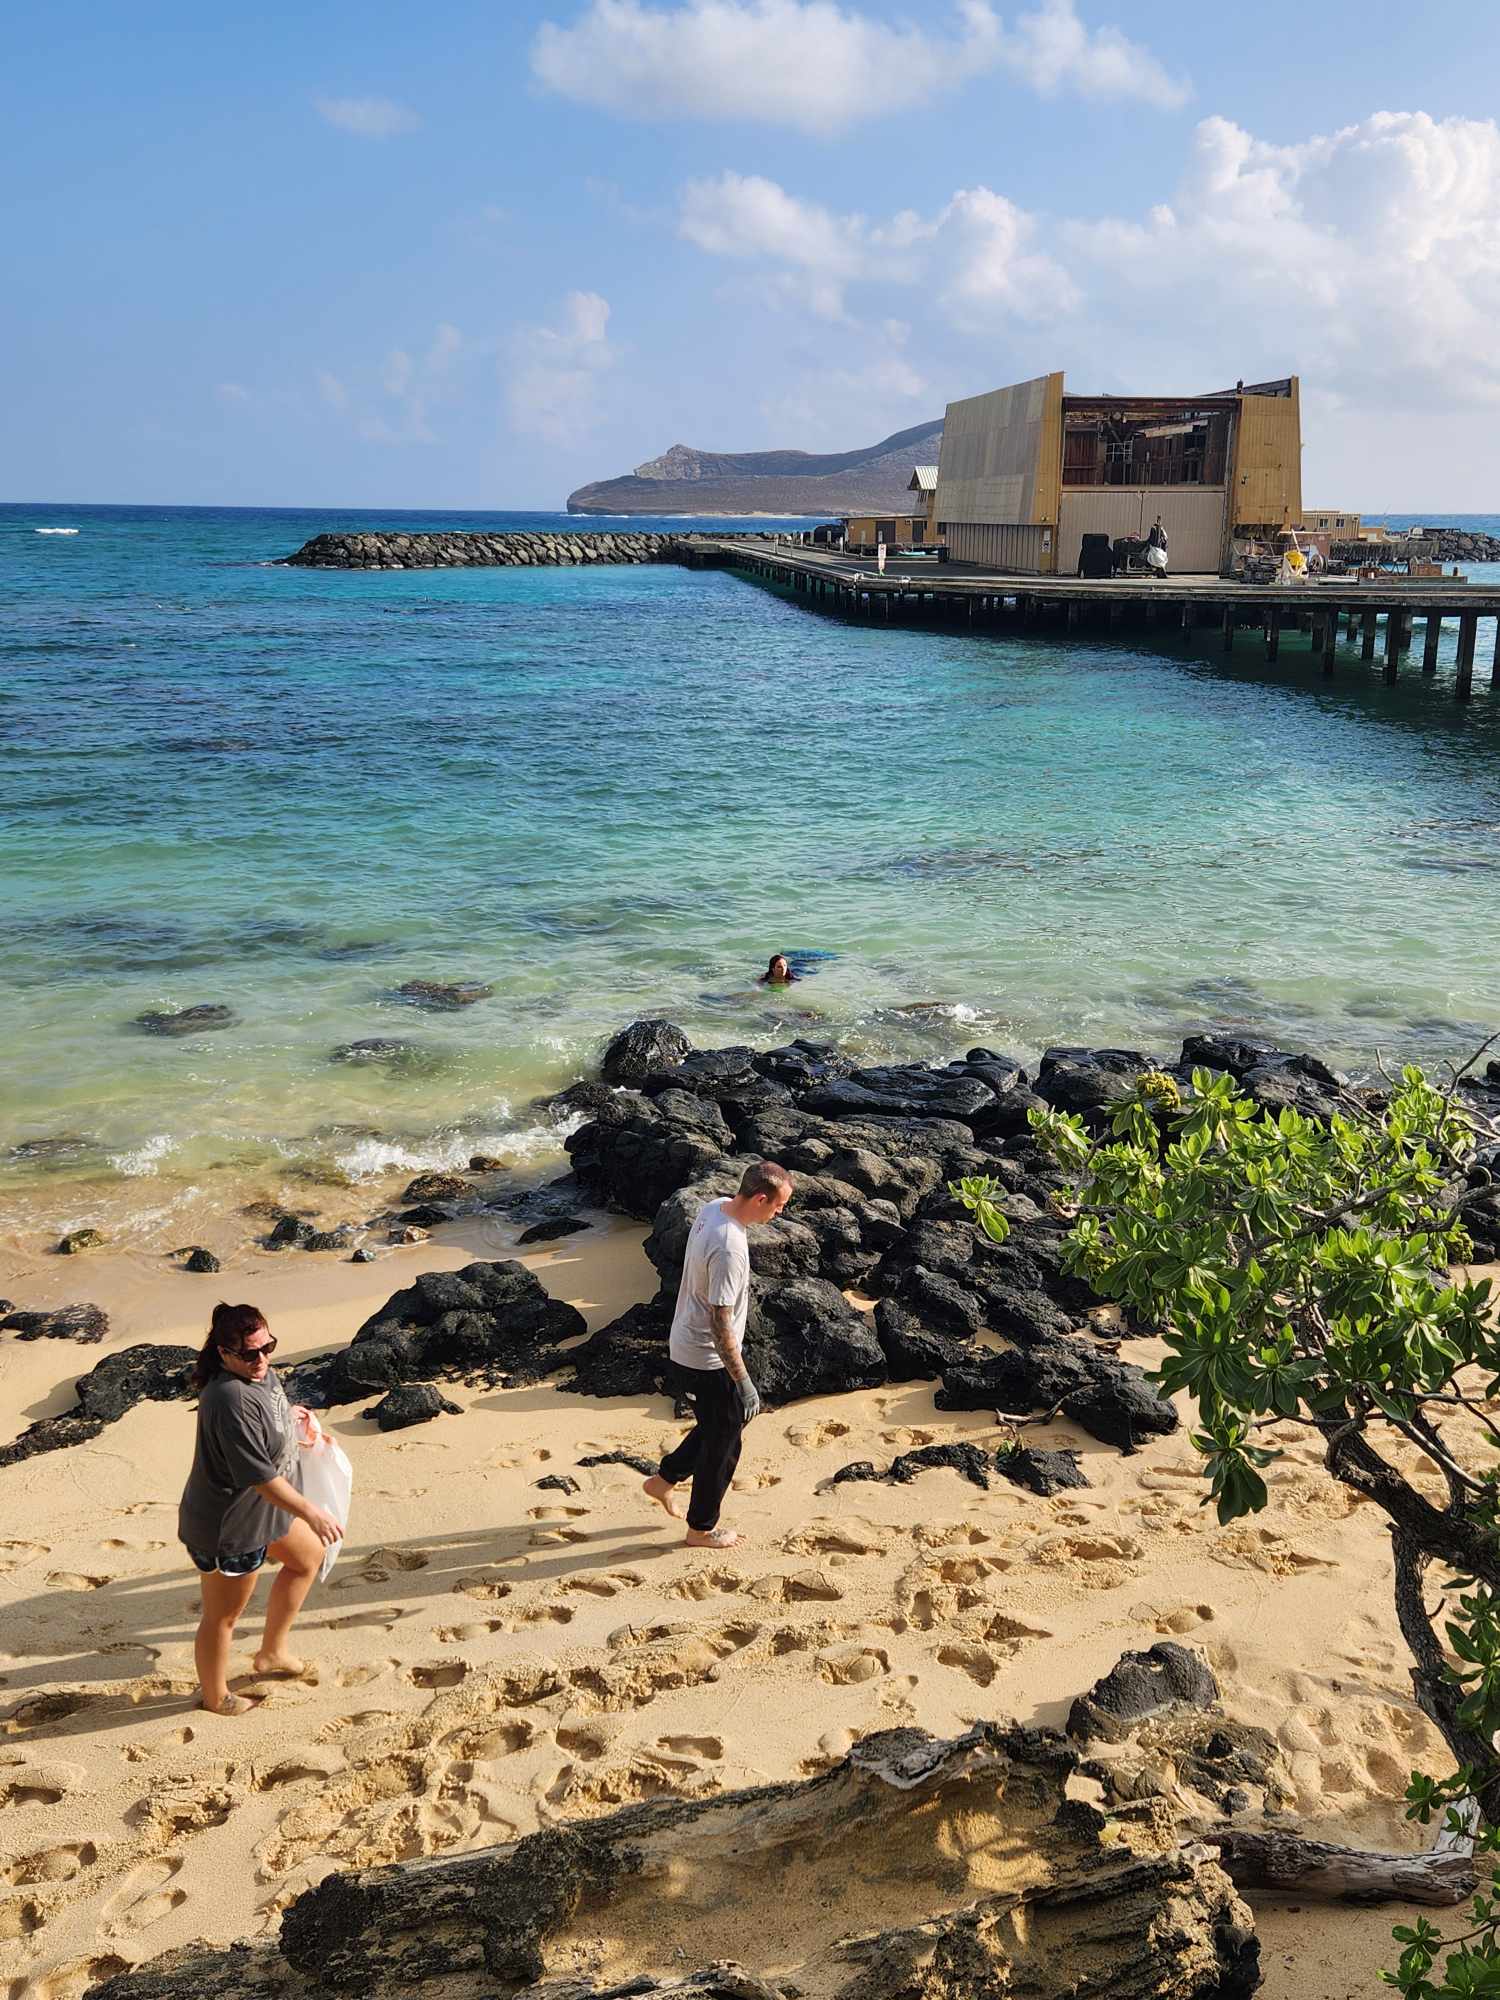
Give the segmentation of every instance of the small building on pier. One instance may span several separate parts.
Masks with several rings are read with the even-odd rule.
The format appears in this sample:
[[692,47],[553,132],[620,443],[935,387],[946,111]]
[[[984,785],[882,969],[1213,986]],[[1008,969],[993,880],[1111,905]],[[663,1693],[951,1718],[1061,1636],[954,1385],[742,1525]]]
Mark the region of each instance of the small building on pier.
[[1085,533],[1144,537],[1158,517],[1169,536],[1173,572],[1219,574],[1227,568],[1234,539],[1270,538],[1302,518],[1299,384],[1296,376],[1199,396],[1086,396],[1067,393],[1061,371],[947,405],[935,501],[953,560],[1024,574],[1074,575]]

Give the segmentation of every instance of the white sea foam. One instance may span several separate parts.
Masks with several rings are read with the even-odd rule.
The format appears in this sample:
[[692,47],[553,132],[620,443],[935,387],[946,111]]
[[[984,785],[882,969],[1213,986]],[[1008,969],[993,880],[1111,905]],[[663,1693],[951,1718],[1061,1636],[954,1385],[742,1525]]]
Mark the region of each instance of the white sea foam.
[[34,533],[41,535],[58,535],[69,536],[78,534],[80,530],[75,527],[45,527],[34,529]]
[[145,1141],[141,1146],[110,1156],[110,1165],[120,1174],[127,1177],[147,1177],[156,1175],[161,1161],[176,1149],[177,1142],[170,1135],[158,1134]]
[[336,1164],[349,1179],[359,1183],[397,1172],[453,1171],[464,1168],[472,1155],[486,1153],[519,1164],[562,1151],[563,1141],[585,1121],[581,1115],[558,1121],[546,1119],[521,1127],[501,1127],[488,1131],[440,1132],[425,1140],[394,1141],[364,1137],[336,1156]]

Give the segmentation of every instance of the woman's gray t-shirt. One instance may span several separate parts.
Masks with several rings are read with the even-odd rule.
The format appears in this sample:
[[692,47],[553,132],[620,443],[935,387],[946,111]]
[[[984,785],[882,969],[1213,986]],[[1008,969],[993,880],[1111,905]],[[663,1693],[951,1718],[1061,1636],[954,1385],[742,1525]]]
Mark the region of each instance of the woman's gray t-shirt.
[[246,1382],[226,1370],[211,1378],[199,1398],[195,1457],[179,1506],[178,1538],[189,1548],[207,1555],[243,1555],[284,1537],[293,1517],[265,1500],[255,1488],[279,1476],[299,1486],[299,1449],[291,1407],[274,1369],[259,1383]]

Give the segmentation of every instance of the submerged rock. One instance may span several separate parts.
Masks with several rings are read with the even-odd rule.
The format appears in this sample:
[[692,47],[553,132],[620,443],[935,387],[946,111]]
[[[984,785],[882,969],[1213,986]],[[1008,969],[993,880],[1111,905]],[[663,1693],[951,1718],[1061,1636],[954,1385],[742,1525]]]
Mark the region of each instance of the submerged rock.
[[221,1262],[213,1253],[203,1246],[197,1245],[178,1250],[172,1254],[183,1259],[182,1268],[187,1272],[203,1274],[211,1274],[219,1272],[221,1268]]
[[463,1198],[472,1193],[468,1183],[460,1174],[431,1171],[418,1174],[404,1189],[402,1200],[412,1203],[437,1202]]
[[55,1246],[56,1255],[76,1255],[91,1249],[104,1246],[106,1240],[101,1231],[91,1227],[84,1227],[72,1231],[62,1237]]
[[520,1246],[557,1240],[587,1230],[590,1226],[586,1218],[574,1215],[563,1215],[535,1223],[521,1233],[517,1240]]
[[493,996],[494,986],[477,980],[454,981],[449,982],[416,979],[405,982],[395,990],[397,998],[430,1011],[458,1011]]
[[152,1035],[172,1037],[228,1028],[236,1024],[238,1018],[230,1006],[220,1003],[203,1003],[176,1011],[148,1010],[135,1017],[135,1025]]

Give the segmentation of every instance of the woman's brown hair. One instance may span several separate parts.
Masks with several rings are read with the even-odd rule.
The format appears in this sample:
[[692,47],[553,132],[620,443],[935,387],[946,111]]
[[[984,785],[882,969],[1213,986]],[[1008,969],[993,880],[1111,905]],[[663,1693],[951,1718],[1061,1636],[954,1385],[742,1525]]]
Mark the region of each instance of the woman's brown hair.
[[222,1370],[219,1349],[236,1349],[253,1331],[269,1331],[264,1315],[252,1305],[220,1302],[213,1310],[208,1337],[195,1362],[192,1377],[193,1388],[200,1390]]

